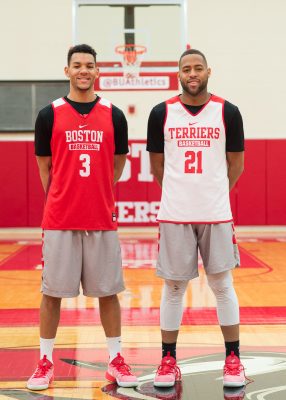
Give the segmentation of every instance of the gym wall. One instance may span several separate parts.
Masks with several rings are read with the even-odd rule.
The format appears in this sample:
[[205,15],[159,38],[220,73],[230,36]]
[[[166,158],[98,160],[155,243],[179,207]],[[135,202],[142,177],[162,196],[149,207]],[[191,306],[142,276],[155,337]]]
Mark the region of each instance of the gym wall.
[[[188,0],[187,5],[188,35],[191,46],[204,52],[212,69],[212,75],[209,82],[210,91],[238,105],[244,120],[246,143],[246,165],[244,174],[231,195],[233,211],[237,225],[286,224],[286,171],[283,160],[286,149],[286,134],[283,115],[286,86],[283,74],[286,69],[286,39],[284,19],[286,12],[286,2],[279,0],[268,1],[248,0],[206,0],[202,2]],[[72,0],[15,0],[10,1],[0,0],[0,27],[2,56],[0,66],[0,85],[18,82],[64,81],[64,69],[68,49],[72,44]],[[129,159],[130,177],[117,188],[117,199],[120,203],[121,223],[129,225],[146,225],[153,224],[160,193],[155,183],[150,181],[148,159],[144,153],[144,145],[148,115],[152,106],[176,94],[172,91],[142,91],[138,92],[99,92],[98,94],[108,98],[124,111],[129,122],[130,152]],[[0,183],[2,190],[0,201],[0,226],[39,226],[43,204],[43,195],[33,153],[33,132],[23,128],[24,136],[19,127],[17,131],[3,130],[0,134],[0,148],[1,160]],[[0,95],[0,109],[4,110],[7,104],[7,95]],[[15,121],[21,112],[22,107],[13,110]],[[135,105],[135,114],[128,114],[129,105]],[[21,91],[10,91],[11,97],[21,96]],[[92,26],[95,37],[100,34],[96,26]],[[161,52],[169,44],[162,41]],[[163,21],[171,26],[173,21]],[[23,107],[26,100],[23,95]]]

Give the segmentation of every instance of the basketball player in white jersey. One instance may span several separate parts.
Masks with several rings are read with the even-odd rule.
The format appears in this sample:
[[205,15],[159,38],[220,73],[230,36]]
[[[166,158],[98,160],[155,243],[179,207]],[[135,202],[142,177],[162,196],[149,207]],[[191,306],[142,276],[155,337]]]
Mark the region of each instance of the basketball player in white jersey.
[[155,386],[173,386],[176,380],[180,380],[181,376],[179,368],[176,363],[176,344],[183,313],[183,299],[189,280],[198,276],[198,249],[200,250],[208,282],[216,298],[218,319],[225,342],[226,354],[223,378],[223,384],[227,387],[239,387],[245,384],[244,370],[239,357],[239,309],[238,300],[233,286],[232,269],[240,263],[233,228],[233,220],[230,206],[229,191],[233,188],[244,168],[244,136],[242,119],[238,108],[227,101],[208,92],[207,85],[211,72],[204,55],[199,50],[191,49],[185,51],[180,58],[178,75],[183,93],[153,107],[149,117],[147,147],[149,152],[152,172],[162,188],[162,195],[159,212],[157,218],[160,224],[159,253],[157,264],[157,275],[164,279],[160,310],[160,320],[162,339],[162,361],[157,371],[154,382]]
[[60,317],[61,298],[78,297],[80,284],[85,296],[98,297],[101,322],[105,332],[109,354],[109,363],[105,378],[124,387],[137,386],[138,382],[121,355],[121,330],[120,307],[117,294],[124,289],[120,247],[118,239],[114,197],[114,185],[121,176],[128,151],[127,121],[122,111],[105,99],[101,98],[94,93],[94,83],[99,74],[96,62],[96,52],[89,46],[84,44],[72,47],[69,51],[65,73],[70,82],[70,90],[68,95],[58,99],[40,111],[36,121],[35,134],[35,149],[41,180],[47,196],[42,224],[43,232],[43,252],[42,299],[40,311],[40,360],[34,373],[28,381],[27,387],[32,390],[43,390],[48,388],[54,377],[53,348]]

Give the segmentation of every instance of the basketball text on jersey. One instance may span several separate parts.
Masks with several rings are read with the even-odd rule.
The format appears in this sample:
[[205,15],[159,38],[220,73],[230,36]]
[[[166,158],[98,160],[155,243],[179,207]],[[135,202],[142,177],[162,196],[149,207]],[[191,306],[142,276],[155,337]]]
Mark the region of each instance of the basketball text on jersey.
[[91,150],[100,151],[100,145],[103,141],[104,131],[91,130],[85,129],[87,130],[83,130],[66,130],[65,132],[66,138],[66,142],[69,143],[69,150]]

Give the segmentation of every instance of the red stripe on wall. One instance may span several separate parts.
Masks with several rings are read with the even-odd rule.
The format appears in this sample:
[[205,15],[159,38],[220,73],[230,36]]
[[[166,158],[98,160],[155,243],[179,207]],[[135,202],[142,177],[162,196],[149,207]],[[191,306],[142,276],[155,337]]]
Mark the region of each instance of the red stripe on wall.
[[[286,139],[246,139],[245,168],[244,172],[231,194],[231,200],[235,224],[240,225],[286,225],[286,170],[284,166],[284,154],[286,154]],[[41,185],[34,154],[32,142],[1,141],[0,146],[1,167],[0,176],[0,186],[5,189],[0,197],[0,227],[29,227],[40,226],[43,211],[44,195]],[[130,151],[125,170],[129,176],[125,182],[119,182],[116,188],[116,194],[117,200],[120,204],[121,226],[154,226],[160,198],[160,189],[158,185],[149,174],[148,154],[145,149],[146,145],[146,140],[130,140]]]

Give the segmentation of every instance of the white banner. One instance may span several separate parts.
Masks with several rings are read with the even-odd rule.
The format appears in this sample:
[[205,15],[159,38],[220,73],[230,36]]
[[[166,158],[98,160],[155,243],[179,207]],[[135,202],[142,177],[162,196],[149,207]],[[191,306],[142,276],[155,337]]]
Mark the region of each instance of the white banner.
[[99,78],[99,90],[118,90],[127,89],[131,90],[146,89],[144,90],[153,89],[169,89],[170,85],[170,80],[169,76],[146,76],[130,77],[130,78],[122,76],[104,76]]

